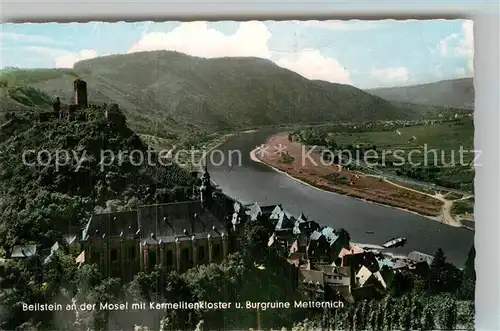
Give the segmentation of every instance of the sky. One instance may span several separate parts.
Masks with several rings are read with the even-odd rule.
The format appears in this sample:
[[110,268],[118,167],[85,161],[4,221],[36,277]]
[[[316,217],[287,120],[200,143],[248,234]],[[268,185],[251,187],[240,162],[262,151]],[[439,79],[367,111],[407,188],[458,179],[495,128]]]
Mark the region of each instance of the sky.
[[174,50],[194,56],[209,58],[235,56],[250,56],[268,59],[282,67],[294,71],[307,78],[353,85],[360,88],[373,88],[411,85],[447,79],[473,76],[473,22],[468,20],[398,20],[367,21],[352,20],[348,21],[315,21],[181,22],[157,22],[117,23],[94,22],[82,23],[2,24],[0,34],[0,67],[35,68],[71,68],[75,62],[100,56],[155,50]]

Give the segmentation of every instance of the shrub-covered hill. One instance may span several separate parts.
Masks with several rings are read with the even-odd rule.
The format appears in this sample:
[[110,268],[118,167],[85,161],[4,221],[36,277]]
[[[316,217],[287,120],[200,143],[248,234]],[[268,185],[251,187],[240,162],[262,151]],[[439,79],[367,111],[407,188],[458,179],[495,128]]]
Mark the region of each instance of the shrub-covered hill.
[[370,89],[365,91],[371,94],[385,99],[391,101],[424,105],[429,106],[436,106],[449,107],[463,109],[474,109],[474,105],[475,95],[473,79],[472,77],[465,78],[446,80],[424,84],[401,87],[386,88]]
[[66,104],[72,102],[72,82],[77,76],[88,83],[89,100],[92,104],[117,102],[128,116],[132,130],[140,134],[149,134],[162,137],[190,135],[194,133],[209,133],[262,126],[344,120],[357,121],[413,118],[420,115],[414,111],[403,110],[384,100],[351,86],[307,79],[296,73],[278,66],[270,61],[258,58],[199,58],[176,52],[154,51],[129,54],[105,56],[79,62],[70,70],[53,69],[11,70],[0,76],[4,85],[11,87],[21,84],[39,89],[53,98],[59,95]]
[[[37,112],[25,113],[14,112],[6,114],[0,132],[0,246],[7,247],[16,242],[45,239],[53,243],[54,237],[72,227],[78,228],[91,211],[101,208],[114,209],[131,207],[138,203],[154,203],[184,200],[192,188],[193,178],[189,173],[174,164],[159,164],[157,154],[149,150],[151,162],[147,162],[148,149],[134,132],[127,128],[108,122],[102,116],[104,107],[95,107],[84,111],[80,119],[70,121],[55,119],[39,122]],[[112,151],[116,158],[110,165],[100,167],[101,151]],[[136,159],[131,159],[124,156],[119,162],[119,151],[130,153],[135,150]],[[140,152],[145,158],[145,162],[138,164]],[[69,160],[65,161],[66,150],[71,156]],[[59,166],[56,165],[56,155],[60,156]]]

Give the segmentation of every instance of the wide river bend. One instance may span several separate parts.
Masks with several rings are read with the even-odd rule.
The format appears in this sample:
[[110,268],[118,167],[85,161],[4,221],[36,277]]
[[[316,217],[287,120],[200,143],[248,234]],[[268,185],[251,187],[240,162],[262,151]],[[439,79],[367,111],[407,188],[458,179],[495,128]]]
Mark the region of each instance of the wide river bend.
[[316,189],[292,179],[287,176],[251,159],[250,154],[256,147],[264,143],[270,135],[278,132],[275,128],[251,133],[242,133],[231,137],[216,149],[208,168],[212,178],[222,189],[224,193],[244,203],[255,203],[269,205],[282,203],[285,210],[296,217],[302,212],[310,219],[315,219],[318,223],[336,228],[344,228],[350,233],[352,241],[358,243],[380,245],[391,237],[406,237],[408,241],[405,247],[390,250],[396,255],[405,255],[414,250],[433,255],[438,248],[442,248],[449,261],[460,267],[464,265],[469,250],[474,241],[474,232],[468,229],[448,226],[427,218],[408,212],[359,200],[349,197]]

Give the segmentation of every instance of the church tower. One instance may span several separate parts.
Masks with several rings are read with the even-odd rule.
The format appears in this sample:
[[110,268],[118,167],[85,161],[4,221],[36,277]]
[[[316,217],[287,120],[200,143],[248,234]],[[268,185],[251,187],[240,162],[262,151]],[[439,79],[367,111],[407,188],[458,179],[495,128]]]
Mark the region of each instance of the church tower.
[[204,170],[201,180],[201,185],[199,189],[200,191],[200,198],[201,204],[205,207],[211,207],[211,206],[213,202],[213,192],[214,192],[211,181],[210,176],[208,172],[207,166],[205,163]]

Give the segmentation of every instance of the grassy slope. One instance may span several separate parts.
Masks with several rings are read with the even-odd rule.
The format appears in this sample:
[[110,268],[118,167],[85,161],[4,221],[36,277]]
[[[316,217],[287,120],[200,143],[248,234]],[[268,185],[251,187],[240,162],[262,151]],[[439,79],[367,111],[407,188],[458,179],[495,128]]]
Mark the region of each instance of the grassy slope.
[[[439,163],[443,155],[445,162],[449,162],[453,154],[458,163],[460,146],[467,151],[473,150],[474,142],[474,127],[472,119],[465,118],[459,121],[439,123],[435,125],[423,125],[399,128],[400,135],[394,130],[378,132],[344,133],[333,134],[334,139],[338,142],[345,145],[350,144],[354,145],[361,144],[375,144],[377,149],[394,151],[398,149],[406,152],[401,155],[406,155],[412,150],[423,150],[423,146],[427,146],[428,151],[436,149]],[[423,155],[414,152],[411,159],[415,162],[419,162],[423,161]],[[473,153],[464,153],[464,162],[469,163],[474,157]],[[432,160],[432,154],[429,154],[429,160]],[[415,135],[415,140],[409,141]]]
[[[403,167],[414,165],[442,166],[453,162],[453,166],[444,167],[437,177],[445,183],[453,185],[439,184],[444,186],[459,188],[468,191],[473,191],[474,170],[467,165],[474,160],[474,124],[471,118],[466,117],[459,120],[432,125],[423,125],[399,128],[400,136],[394,129],[378,132],[365,132],[335,133],[331,136],[339,143],[343,145],[374,144],[378,150],[387,153],[384,158],[387,170],[397,171],[401,166],[390,166],[392,160],[400,163],[402,159],[394,158],[393,154],[404,158],[405,162]],[[462,160],[460,154],[461,147],[464,151]],[[427,151],[427,158],[423,157]],[[414,136],[415,140],[409,140]]]
[[367,92],[385,99],[392,101],[425,105],[432,106],[443,106],[467,109],[474,109],[474,94],[473,78],[463,78],[459,79],[447,80],[431,83],[412,86],[374,89],[366,90]]
[[117,102],[125,112],[135,132],[167,138],[175,138],[250,127],[291,123],[314,123],[336,120],[369,120],[414,117],[413,110],[402,110],[394,105],[351,86],[309,80],[295,73],[279,67],[269,61],[256,58],[232,58],[202,59],[174,52],[157,51],[122,55],[115,55],[83,61],[76,64],[74,70],[45,69],[28,71],[14,70],[2,74],[1,80],[10,87],[24,84],[42,90],[52,97],[60,96],[63,102],[70,103],[72,94],[72,82],[77,76],[87,81],[89,90],[89,99],[92,103]]

